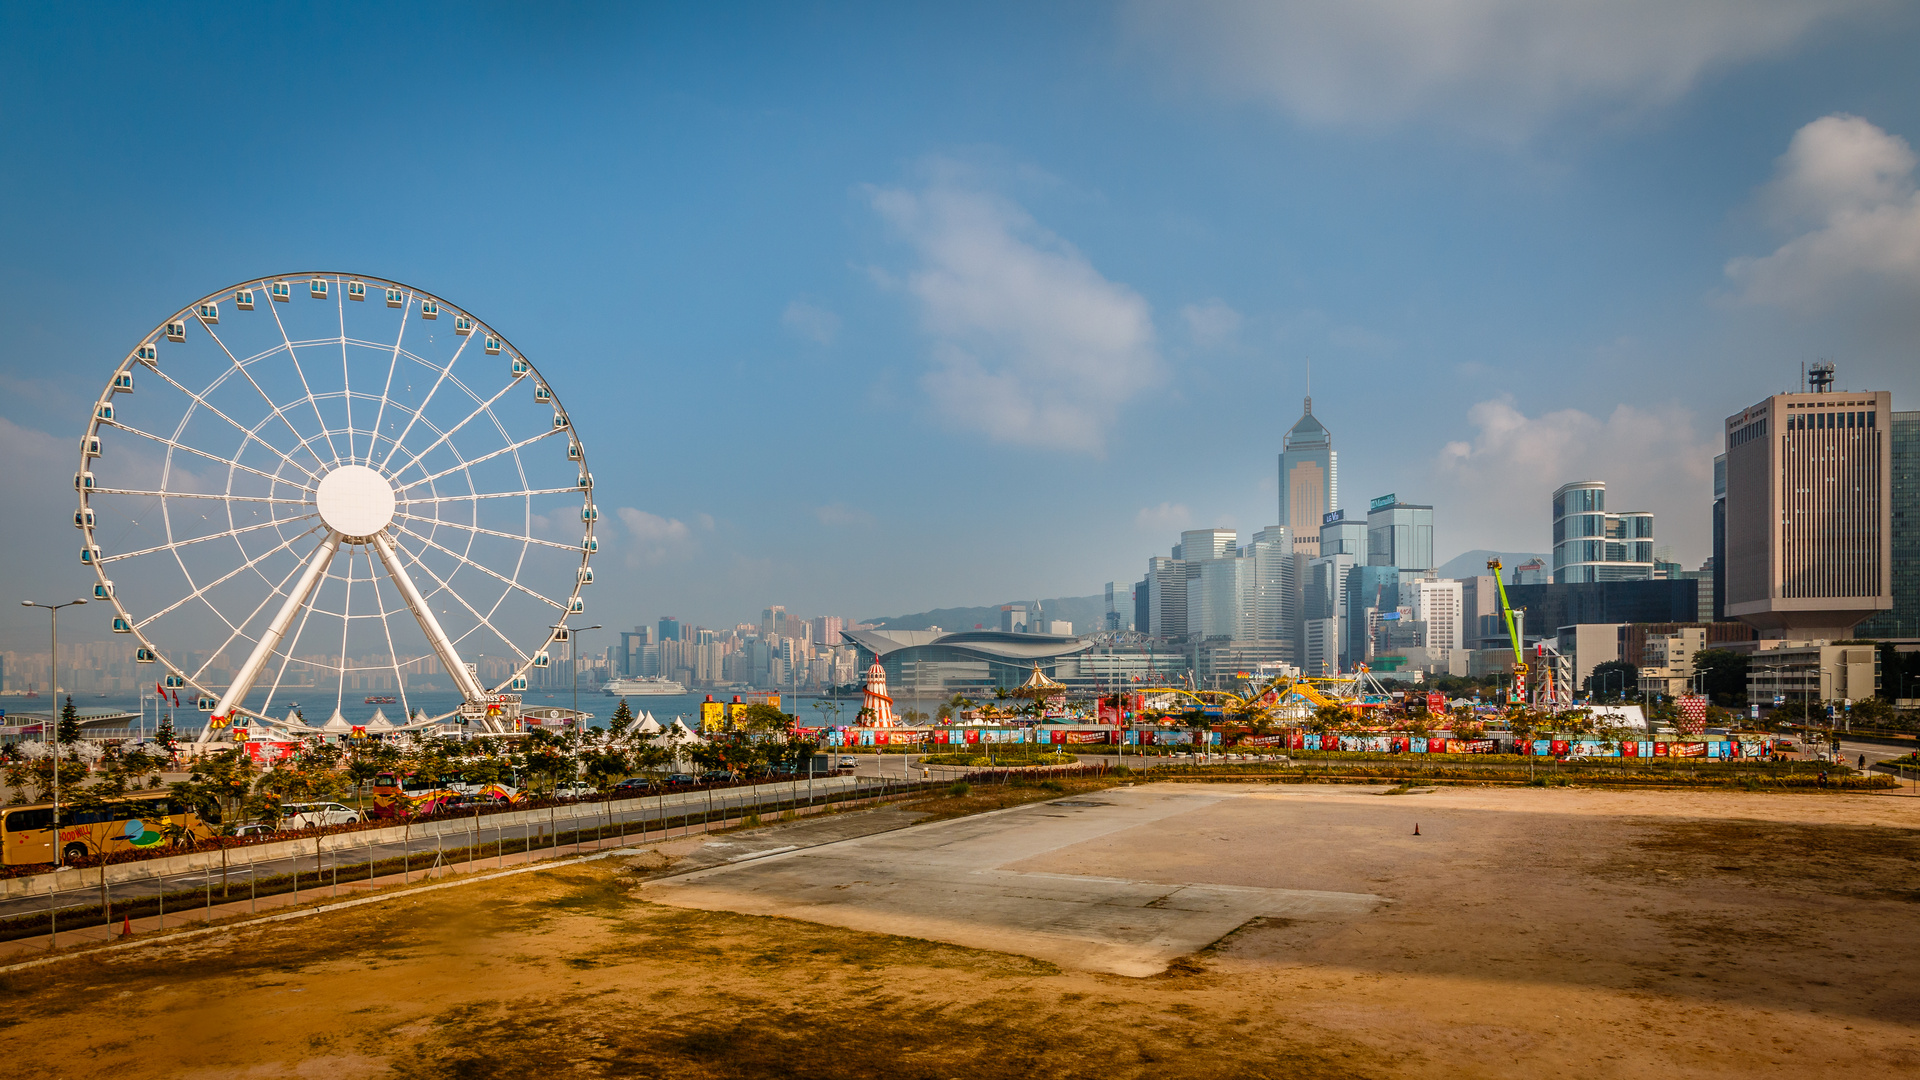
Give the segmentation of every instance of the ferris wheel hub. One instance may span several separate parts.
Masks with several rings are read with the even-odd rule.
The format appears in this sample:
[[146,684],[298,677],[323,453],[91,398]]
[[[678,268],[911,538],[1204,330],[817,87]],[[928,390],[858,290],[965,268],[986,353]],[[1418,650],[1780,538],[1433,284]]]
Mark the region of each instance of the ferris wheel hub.
[[319,482],[315,496],[316,509],[322,521],[330,528],[346,537],[357,538],[370,537],[385,530],[392,522],[397,506],[395,491],[391,483],[377,471],[363,465],[349,464],[332,469]]

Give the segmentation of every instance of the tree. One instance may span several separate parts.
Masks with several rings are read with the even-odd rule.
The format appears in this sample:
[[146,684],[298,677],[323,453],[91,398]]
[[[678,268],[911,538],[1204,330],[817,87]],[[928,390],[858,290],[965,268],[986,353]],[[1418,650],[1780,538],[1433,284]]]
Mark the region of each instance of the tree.
[[60,744],[69,746],[79,741],[80,731],[77,711],[72,697],[69,693],[61,710],[57,728],[57,739]]
[[924,723],[928,718],[928,714],[922,711],[915,709],[906,709],[901,715],[901,719],[910,725],[918,725]]
[[1638,691],[1638,666],[1623,660],[1609,660],[1596,665],[1585,683],[1590,698],[1594,700],[1620,701]]
[[614,737],[619,738],[623,737],[634,722],[634,716],[627,700],[623,697],[619,701],[610,721],[611,731]]
[[754,702],[735,712],[735,725],[738,729],[751,732],[783,733],[792,729],[795,718],[764,702]]
[[1725,706],[1737,706],[1745,703],[1749,658],[1745,655],[1722,649],[1701,649],[1694,654],[1693,660],[1696,672],[1701,675],[1700,685],[1713,703]]

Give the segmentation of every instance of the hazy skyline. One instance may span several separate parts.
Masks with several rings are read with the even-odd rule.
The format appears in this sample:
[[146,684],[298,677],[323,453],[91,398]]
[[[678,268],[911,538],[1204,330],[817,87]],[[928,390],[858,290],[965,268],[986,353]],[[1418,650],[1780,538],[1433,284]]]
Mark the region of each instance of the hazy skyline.
[[[558,388],[593,461],[604,530],[588,618],[615,627],[672,614],[714,627],[755,619],[766,605],[861,618],[1033,596],[1084,596],[1140,573],[1186,527],[1229,526],[1246,536],[1275,520],[1275,457],[1308,389],[1339,450],[1343,505],[1389,492],[1435,507],[1437,561],[1473,548],[1548,551],[1548,493],[1569,479],[1605,479],[1612,507],[1653,510],[1662,543],[1691,568],[1708,554],[1711,466],[1722,417],[1794,382],[1801,362],[1834,359],[1844,388],[1891,389],[1896,410],[1920,408],[1920,205],[1913,142],[1920,140],[1919,13],[1875,2],[1395,3],[684,9],[454,7],[351,9],[8,6],[0,15],[0,130],[6,137],[0,351],[0,573],[18,595],[60,600],[91,588],[72,527],[71,479],[87,411],[114,364],[161,319],[202,294],[262,273],[339,269],[407,281],[470,308],[525,349]],[[45,648],[46,616],[8,603],[0,647]],[[106,636],[104,608],[80,608],[62,622],[74,641]]]

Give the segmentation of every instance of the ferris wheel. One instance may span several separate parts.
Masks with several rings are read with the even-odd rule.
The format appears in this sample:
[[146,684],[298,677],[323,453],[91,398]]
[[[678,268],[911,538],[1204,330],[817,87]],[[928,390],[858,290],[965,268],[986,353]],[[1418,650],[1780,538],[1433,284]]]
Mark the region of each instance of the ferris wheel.
[[[113,607],[112,629],[173,695],[193,697],[209,718],[203,742],[246,722],[299,730],[306,721],[274,720],[269,711],[293,701],[332,703],[331,731],[343,728],[342,705],[361,689],[390,693],[411,723],[459,718],[489,732],[510,729],[530,669],[549,665],[549,648],[569,639],[568,618],[584,612],[583,587],[593,582],[596,511],[583,447],[553,387],[507,339],[470,313],[411,286],[363,275],[308,273],[256,279],[204,296],[162,321],[118,364],[87,421],[75,481],[81,561],[96,571],[95,597]],[[458,695],[422,693],[429,678]],[[422,696],[438,698],[432,716],[418,704]]]

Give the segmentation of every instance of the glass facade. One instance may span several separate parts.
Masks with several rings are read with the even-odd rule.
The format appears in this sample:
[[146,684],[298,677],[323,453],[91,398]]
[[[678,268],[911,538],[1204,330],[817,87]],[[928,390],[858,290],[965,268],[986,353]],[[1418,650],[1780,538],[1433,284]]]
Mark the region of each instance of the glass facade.
[[1433,569],[1433,507],[1401,503],[1389,496],[1376,500],[1367,517],[1367,561],[1371,565],[1417,570]]
[[1890,418],[1891,484],[1891,555],[1892,607],[1861,623],[1854,632],[1865,638],[1920,638],[1920,412],[1894,412]]
[[1654,575],[1654,521],[1651,513],[1630,511],[1611,513],[1606,510],[1606,492],[1604,482],[1584,481],[1563,485],[1553,496],[1553,581],[1557,583],[1581,583],[1651,579]]

